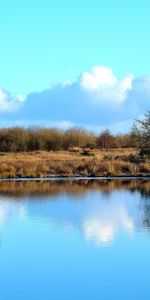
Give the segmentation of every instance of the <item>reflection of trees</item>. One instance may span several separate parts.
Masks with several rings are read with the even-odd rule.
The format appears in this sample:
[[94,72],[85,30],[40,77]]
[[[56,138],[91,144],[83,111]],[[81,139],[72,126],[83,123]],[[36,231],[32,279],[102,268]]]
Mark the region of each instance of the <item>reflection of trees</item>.
[[143,223],[144,227],[148,228],[150,231],[150,204],[145,206],[144,207],[144,218]]
[[135,192],[139,191],[141,195],[142,199],[141,198],[141,202],[143,213],[143,226],[149,230],[150,230],[150,180],[140,180],[139,185],[135,186],[135,187],[130,189],[131,192]]
[[143,210],[143,223],[144,227],[148,229],[149,231],[150,229],[150,197],[148,198],[147,194],[146,197],[145,196],[143,200],[142,198]]
[[140,191],[141,194],[144,198],[149,199],[150,197],[150,189],[148,185],[146,185],[142,187],[141,186]]
[[72,180],[45,180],[33,181],[35,180],[29,181],[0,181],[0,195],[4,197],[11,196],[17,199],[21,196],[25,196],[29,195],[34,198],[34,196],[38,197],[39,199],[45,196],[49,196],[51,197],[56,196],[62,193],[66,193],[72,196],[81,196],[91,190],[99,191],[100,192],[107,196],[115,190],[128,190],[134,193],[138,191],[143,197],[150,198],[150,180],[143,179],[133,180],[135,179],[128,180],[130,179],[119,179],[99,180],[95,179],[95,180],[90,179],[88,180],[85,179],[81,180],[75,180],[71,179]]

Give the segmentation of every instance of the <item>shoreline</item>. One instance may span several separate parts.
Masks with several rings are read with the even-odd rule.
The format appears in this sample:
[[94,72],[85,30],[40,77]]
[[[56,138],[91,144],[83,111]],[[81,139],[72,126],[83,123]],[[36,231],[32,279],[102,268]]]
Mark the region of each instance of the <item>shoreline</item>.
[[110,181],[108,180],[150,180],[150,175],[146,175],[140,176],[136,175],[138,176],[120,176],[100,177],[67,177],[63,176],[47,177],[33,177],[11,178],[0,178],[0,182],[5,181],[82,181],[87,180],[92,181],[97,180],[101,181],[106,180]]

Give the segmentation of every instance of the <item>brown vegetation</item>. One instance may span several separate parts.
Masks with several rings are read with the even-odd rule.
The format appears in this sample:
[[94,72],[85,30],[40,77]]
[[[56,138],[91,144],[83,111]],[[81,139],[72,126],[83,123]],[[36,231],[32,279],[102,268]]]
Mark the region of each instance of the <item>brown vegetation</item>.
[[107,129],[99,134],[94,133],[89,131],[82,128],[72,128],[65,131],[55,128],[37,128],[39,127],[25,129],[20,127],[16,127],[12,128],[0,128],[0,152],[18,152],[43,151],[56,151],[74,149],[87,149],[85,148],[93,149],[97,148],[98,149],[108,150],[112,148],[126,148],[132,146],[132,142],[129,134],[112,135]]
[[92,150],[92,156],[85,156],[80,152],[74,153],[69,151],[65,151],[51,152],[42,151],[19,153],[1,153],[0,158],[0,178],[31,178],[58,177],[98,177],[121,176],[150,176],[150,160],[141,160],[135,159],[137,154],[135,149],[127,149],[113,149],[106,152],[101,150]]

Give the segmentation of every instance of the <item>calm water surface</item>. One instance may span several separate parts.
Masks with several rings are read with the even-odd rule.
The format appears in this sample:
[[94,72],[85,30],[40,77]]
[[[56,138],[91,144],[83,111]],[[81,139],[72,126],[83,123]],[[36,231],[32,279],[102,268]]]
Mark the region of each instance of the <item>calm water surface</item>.
[[61,300],[99,300],[150,299],[150,180],[130,180],[84,181],[48,181],[0,182],[0,300],[7,300],[42,299]]

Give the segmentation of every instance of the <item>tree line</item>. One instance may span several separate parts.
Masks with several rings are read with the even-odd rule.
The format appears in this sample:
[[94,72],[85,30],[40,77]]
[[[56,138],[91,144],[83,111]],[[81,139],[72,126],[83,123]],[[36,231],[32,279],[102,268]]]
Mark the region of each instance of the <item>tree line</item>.
[[0,152],[20,152],[42,150],[50,151],[69,150],[75,148],[79,149],[80,148],[84,149],[85,148],[93,149],[96,148],[100,149],[107,150],[111,148],[125,148],[132,147],[140,149],[140,155],[149,155],[150,149],[150,112],[148,112],[143,120],[137,120],[135,121],[131,130],[128,134],[118,134],[114,135],[107,129],[98,134],[95,133],[82,128],[71,128],[65,131],[60,129],[54,128],[43,128],[39,127],[25,128],[20,127],[4,128],[0,128]]
[[55,128],[28,128],[15,127],[11,128],[0,128],[0,152],[11,152],[32,151],[39,150],[54,151],[74,149],[85,148],[93,149],[94,148],[107,149],[114,148],[131,147],[130,140],[130,136],[126,134],[112,135],[109,130],[105,130],[99,135],[84,129],[80,128],[72,128],[65,131]]

